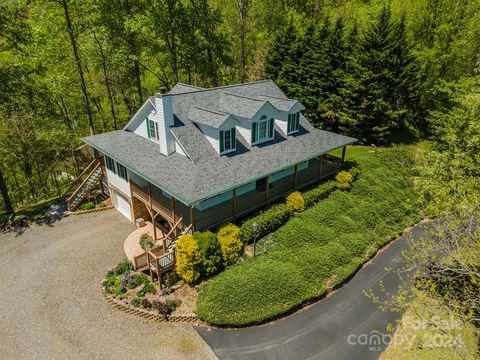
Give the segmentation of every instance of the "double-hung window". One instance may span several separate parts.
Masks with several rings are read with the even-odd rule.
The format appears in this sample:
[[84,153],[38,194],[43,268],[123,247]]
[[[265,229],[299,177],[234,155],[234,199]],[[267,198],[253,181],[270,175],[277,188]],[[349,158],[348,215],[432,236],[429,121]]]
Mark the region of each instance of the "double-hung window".
[[274,134],[274,118],[267,119],[265,115],[260,118],[261,119],[257,122],[252,123],[252,136],[251,140],[252,144],[260,143],[273,138]]
[[117,165],[118,175],[126,181],[128,182],[128,175],[126,167],[121,164],[117,162],[116,165]]
[[300,114],[298,111],[297,113],[289,114],[288,115],[287,134],[289,134],[294,133],[299,131],[299,118]]
[[158,123],[155,121],[151,120],[147,117],[146,119],[148,136],[150,139],[159,140]]
[[236,128],[232,128],[228,130],[221,130],[220,133],[220,154],[227,153],[236,150]]
[[109,157],[110,156],[105,155],[105,164],[108,170],[109,170],[116,174],[115,161]]

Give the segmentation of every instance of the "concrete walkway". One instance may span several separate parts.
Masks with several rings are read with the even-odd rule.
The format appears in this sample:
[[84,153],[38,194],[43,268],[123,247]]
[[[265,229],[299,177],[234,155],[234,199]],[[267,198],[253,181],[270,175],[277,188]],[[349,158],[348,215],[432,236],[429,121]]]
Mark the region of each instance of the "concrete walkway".
[[363,290],[378,289],[378,283],[382,280],[387,290],[395,290],[401,281],[395,273],[385,271],[386,266],[397,268],[401,265],[392,261],[408,246],[408,238],[417,239],[423,236],[430,225],[419,225],[411,230],[409,234],[392,243],[380,253],[349,282],[331,296],[310,307],[287,318],[269,325],[238,330],[232,330],[196,328],[197,332],[205,339],[220,359],[290,359],[294,360],[313,359],[377,359],[386,346],[382,344],[375,346],[371,344],[359,345],[363,340],[358,341],[358,335],[370,335],[376,332],[385,333],[388,322],[394,324],[401,314],[380,311],[377,305],[363,295]]
[[123,241],[134,228],[122,215],[113,210],[104,212],[63,218],[51,225],[35,225],[27,229],[19,236],[14,233],[0,234],[0,262],[2,266],[0,273],[0,359],[197,359],[215,359],[214,354],[189,325],[151,323],[125,314],[108,306],[101,295],[100,283],[107,269],[117,264],[124,256]]

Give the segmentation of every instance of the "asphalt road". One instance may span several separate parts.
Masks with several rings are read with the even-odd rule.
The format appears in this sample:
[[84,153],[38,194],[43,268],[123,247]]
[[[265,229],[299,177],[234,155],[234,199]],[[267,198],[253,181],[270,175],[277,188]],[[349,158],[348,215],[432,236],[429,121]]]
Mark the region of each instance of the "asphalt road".
[[287,318],[268,325],[237,330],[195,328],[220,359],[290,359],[294,360],[313,359],[377,359],[386,347],[381,341],[379,345],[367,339],[373,339],[376,332],[383,336],[389,323],[394,325],[400,314],[382,310],[363,294],[364,290],[373,289],[378,291],[378,285],[381,280],[387,290],[395,290],[400,282],[398,275],[393,272],[385,271],[385,267],[399,268],[400,264],[393,261],[408,246],[408,242],[422,237],[429,225],[420,225],[415,227],[408,233],[392,243],[375,257],[371,262],[362,269],[344,286],[329,297],[312,306],[292,315]]
[[12,233],[0,234],[0,262],[2,266],[0,273],[0,359],[89,359],[215,359],[214,355],[189,324],[155,323],[130,316],[107,305],[102,296],[100,283],[108,268],[114,266],[125,256],[123,252],[123,241],[135,227],[116,211],[112,211],[55,219],[50,224],[34,225],[19,234]]

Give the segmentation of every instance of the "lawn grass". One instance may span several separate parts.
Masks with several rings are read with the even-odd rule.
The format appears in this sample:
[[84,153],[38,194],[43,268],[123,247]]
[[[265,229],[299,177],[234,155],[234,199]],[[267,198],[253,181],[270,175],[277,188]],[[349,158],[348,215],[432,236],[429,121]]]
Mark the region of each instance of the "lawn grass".
[[245,261],[228,269],[200,288],[196,312],[206,322],[217,325],[241,326],[260,323],[279,316],[310,300],[321,297],[327,289],[342,282],[354,273],[356,269],[378,249],[394,238],[406,227],[418,220],[414,209],[415,196],[412,179],[414,146],[400,146],[374,150],[367,147],[351,147],[347,153],[347,160],[356,162],[362,172],[350,192],[335,191],[330,196],[313,207],[295,216],[274,234],[274,242],[267,253]]

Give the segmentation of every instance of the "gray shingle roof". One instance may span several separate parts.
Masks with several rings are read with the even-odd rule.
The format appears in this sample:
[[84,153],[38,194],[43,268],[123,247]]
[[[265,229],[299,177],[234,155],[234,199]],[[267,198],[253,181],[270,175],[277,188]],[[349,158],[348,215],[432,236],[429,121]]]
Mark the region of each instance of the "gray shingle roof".
[[[276,98],[277,105],[282,106],[294,105],[295,100],[288,99],[272,81],[267,80],[253,83],[209,89],[186,89],[191,91],[182,93],[182,86],[176,86],[168,96],[172,96],[172,100],[175,123],[171,130],[189,157],[175,153],[169,156],[161,154],[158,144],[135,134],[125,131],[116,131],[84,138],[85,142],[121,163],[131,170],[169,193],[188,205],[231,189],[327,152],[333,149],[356,142],[354,138],[316,129],[301,115],[300,119],[300,130],[296,135],[287,136],[276,126],[273,141],[256,146],[252,146],[237,132],[237,151],[220,157],[199,129],[190,121],[191,117],[217,124],[224,116],[217,111],[220,100],[225,93],[240,95],[248,102],[253,103],[249,98],[262,98],[267,93]],[[212,109],[219,115],[202,119]],[[241,105],[237,111],[247,115],[247,111]],[[190,111],[193,106],[197,107],[193,114]],[[254,103],[265,104],[263,99]],[[229,112],[235,107],[231,104]],[[238,96],[226,95],[238,99]]]
[[296,100],[285,98],[274,96],[263,94],[258,94],[257,98],[266,100],[270,102],[270,103],[278,109],[284,111],[289,111],[298,101]]
[[219,128],[230,116],[229,114],[221,111],[209,109],[197,106],[192,106],[190,111],[189,118],[191,121],[210,126],[215,128]]

